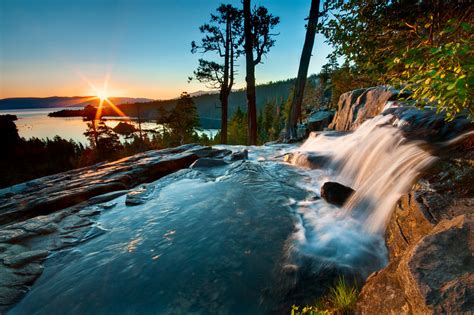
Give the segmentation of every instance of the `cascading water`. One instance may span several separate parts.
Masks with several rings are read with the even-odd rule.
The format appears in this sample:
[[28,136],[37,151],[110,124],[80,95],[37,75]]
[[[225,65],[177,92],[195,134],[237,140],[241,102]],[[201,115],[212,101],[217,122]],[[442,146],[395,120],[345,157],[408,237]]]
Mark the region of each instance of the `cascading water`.
[[436,160],[427,149],[423,141],[408,141],[400,129],[392,125],[394,118],[391,114],[384,116],[378,116],[362,124],[354,133],[341,137],[334,137],[322,135],[308,139],[301,147],[299,151],[316,152],[329,157],[331,161],[328,168],[332,177],[336,181],[353,188],[355,192],[344,206],[347,212],[358,217],[369,232],[374,233],[383,233],[394,205],[401,195],[409,190],[414,181],[421,171]]
[[[291,304],[313,303],[342,274],[349,280],[363,281],[371,273],[384,267],[388,260],[383,234],[387,221],[398,198],[408,190],[422,169],[435,161],[424,142],[406,139],[395,116],[388,115],[371,118],[350,135],[331,132],[310,137],[299,149],[289,145],[249,147],[249,160],[217,166],[183,170],[149,184],[150,195],[143,204],[128,206],[123,195],[104,205],[86,207],[80,211],[100,213],[92,229],[103,231],[73,248],[53,253],[46,262],[44,272],[21,302],[10,310],[10,314],[40,314],[63,313],[76,314],[157,313],[243,313],[248,314],[287,313]],[[319,198],[321,185],[327,181],[335,181],[353,188],[355,192],[344,206],[336,207]],[[317,168],[296,167],[281,162],[281,156],[292,151],[294,164],[310,162]],[[244,147],[224,146],[235,151]]]
[[[312,274],[307,281],[309,286],[313,283],[319,283],[319,290],[317,285],[312,285],[313,291],[300,292],[294,295],[313,295],[324,294],[325,287],[334,283],[334,277],[341,275],[362,281],[371,273],[384,267],[387,262],[387,253],[383,233],[395,204],[402,194],[407,192],[421,171],[437,159],[428,150],[425,142],[407,140],[403,134],[402,130],[395,126],[398,122],[393,115],[375,117],[367,121],[352,133],[344,134],[334,132],[322,133],[310,136],[304,144],[293,152],[292,164],[307,166],[313,166],[300,171],[306,174],[300,186],[313,193],[316,197],[294,203],[293,207],[297,221],[292,243],[288,248],[287,264],[294,264],[299,266],[310,265],[309,270],[302,270],[306,275],[296,275],[298,282]],[[336,207],[318,198],[323,183],[328,181],[338,182],[352,188],[356,191],[342,207]]]

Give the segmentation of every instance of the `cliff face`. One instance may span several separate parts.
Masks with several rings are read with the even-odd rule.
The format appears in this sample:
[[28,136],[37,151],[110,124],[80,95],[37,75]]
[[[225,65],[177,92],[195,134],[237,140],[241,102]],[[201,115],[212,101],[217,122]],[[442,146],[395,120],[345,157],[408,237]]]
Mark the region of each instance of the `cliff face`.
[[[357,306],[357,312],[364,314],[414,314],[447,313],[469,313],[474,311],[474,201],[473,140],[472,135],[459,146],[438,152],[443,154],[436,166],[426,172],[410,192],[402,196],[396,206],[387,227],[385,237],[389,255],[389,263],[387,267],[371,275],[362,289]],[[381,114],[386,102],[396,98],[396,91],[381,87],[376,87],[348,92],[340,96],[337,113],[330,128],[340,131],[350,131],[355,129],[366,120]],[[446,124],[442,118],[415,109],[395,108],[388,111],[405,122],[399,126],[412,139],[428,140],[433,143],[447,140],[468,130],[472,130],[472,123],[465,120],[459,124]]]
[[381,113],[387,101],[391,100],[396,96],[398,91],[392,89],[379,86],[365,89],[360,89],[344,93],[340,97],[338,104],[338,110],[329,128],[339,131],[348,131],[353,130],[366,120],[372,118]]
[[[474,262],[473,258],[474,246],[474,199],[471,193],[453,192],[453,188],[459,184],[459,175],[452,180],[447,179],[446,170],[440,170],[419,181],[411,192],[402,196],[397,205],[387,228],[385,238],[390,257],[390,263],[386,268],[371,275],[362,290],[357,306],[358,311],[363,314],[387,313],[408,314],[453,313],[466,313],[474,311]],[[454,161],[449,160],[444,163],[454,166]],[[445,181],[439,181],[443,176]]]
[[[342,94],[339,100],[337,113],[330,127],[338,131],[354,131],[365,121],[378,115],[393,115],[393,119],[387,120],[389,124],[397,127],[409,141],[417,141],[420,146],[438,157],[434,166],[423,172],[422,176],[414,185],[410,191],[402,196],[395,206],[385,232],[385,241],[389,256],[389,264],[383,269],[371,275],[363,287],[358,300],[356,312],[363,314],[437,314],[442,313],[457,314],[474,313],[474,131],[473,123],[466,117],[459,116],[453,121],[447,123],[442,115],[437,115],[431,110],[421,110],[408,106],[393,106],[383,111],[389,101],[396,101],[397,91],[382,87],[366,88]],[[311,168],[317,168],[325,162],[325,157],[306,153],[302,154],[298,153],[287,157],[292,163]],[[339,198],[342,192],[336,192]]]

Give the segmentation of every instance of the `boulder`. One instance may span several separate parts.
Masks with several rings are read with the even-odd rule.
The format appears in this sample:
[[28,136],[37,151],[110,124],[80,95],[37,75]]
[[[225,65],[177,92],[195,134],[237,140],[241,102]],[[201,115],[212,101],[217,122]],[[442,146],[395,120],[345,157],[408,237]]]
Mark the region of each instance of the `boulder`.
[[314,152],[297,152],[293,153],[289,153],[284,156],[284,161],[292,164],[307,168],[314,169],[320,169],[325,165],[330,162],[330,158],[328,156],[319,154]]
[[357,311],[362,314],[386,314],[390,313],[405,314],[466,314],[474,311],[474,264],[472,254],[474,250],[474,221],[462,215],[450,220],[443,220],[436,225],[429,234],[423,237],[416,243],[407,249],[401,257],[391,261],[388,267],[379,272],[375,273],[368,279],[361,292],[357,304]]
[[347,131],[354,130],[366,120],[374,117],[382,113],[387,101],[394,99],[398,95],[398,91],[384,86],[378,86],[365,89],[359,89],[344,93],[340,97],[338,103],[338,110],[332,122],[329,126],[329,128],[339,131]]
[[320,110],[322,111],[318,111],[311,113],[307,119],[306,125],[309,132],[316,131],[323,131],[332,121],[334,117],[335,113],[332,111],[324,110]]
[[144,184],[132,190],[127,194],[125,202],[126,205],[129,206],[139,205],[145,203],[151,196],[155,189],[155,186],[151,185],[148,185]]
[[249,150],[245,149],[244,150],[236,152],[234,152],[228,157],[230,161],[244,160],[248,159],[248,151]]
[[357,306],[356,313],[367,314],[470,314],[474,312],[474,263],[473,259],[474,245],[474,199],[466,188],[465,176],[458,176],[466,171],[464,163],[470,161],[472,156],[469,150],[465,151],[458,149],[456,155],[438,162],[436,167],[428,172],[421,178],[410,192],[402,196],[396,206],[387,227],[385,238],[390,260],[387,267],[371,275],[362,289]]
[[189,167],[192,168],[201,168],[216,167],[228,165],[228,162],[222,159],[214,158],[201,158],[197,160]]
[[349,198],[354,192],[352,188],[345,186],[336,182],[325,182],[321,188],[321,197],[327,201],[327,202],[338,206],[342,206]]

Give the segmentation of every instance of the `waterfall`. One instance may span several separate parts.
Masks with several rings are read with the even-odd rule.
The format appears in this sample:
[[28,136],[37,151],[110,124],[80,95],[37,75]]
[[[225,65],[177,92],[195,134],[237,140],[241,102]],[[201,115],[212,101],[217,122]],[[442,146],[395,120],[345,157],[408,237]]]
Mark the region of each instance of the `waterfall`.
[[[365,122],[352,133],[326,132],[312,135],[294,152],[289,162],[306,168],[297,167],[307,178],[299,184],[314,196],[294,203],[293,207],[296,218],[295,229],[288,255],[292,263],[303,265],[307,256],[311,259],[314,273],[323,274],[331,272],[332,268],[347,276],[357,275],[364,279],[371,273],[384,267],[387,263],[387,250],[385,246],[384,233],[392,212],[397,201],[404,193],[408,192],[422,171],[438,159],[430,151],[431,145],[424,141],[408,139],[401,127],[405,122],[390,114],[377,116]],[[341,208],[319,199],[320,188],[327,181],[337,182],[356,190]]]
[[400,129],[394,125],[399,123],[393,115],[381,115],[363,123],[355,132],[342,136],[334,136],[330,134],[322,134],[310,137],[299,149],[299,151],[315,153],[328,156],[330,160],[328,168],[332,175],[332,180],[353,188],[355,192],[343,207],[346,214],[357,218],[369,233],[383,233],[395,204],[400,197],[407,192],[422,170],[434,162],[436,158],[429,152],[427,144],[422,141],[407,140]]

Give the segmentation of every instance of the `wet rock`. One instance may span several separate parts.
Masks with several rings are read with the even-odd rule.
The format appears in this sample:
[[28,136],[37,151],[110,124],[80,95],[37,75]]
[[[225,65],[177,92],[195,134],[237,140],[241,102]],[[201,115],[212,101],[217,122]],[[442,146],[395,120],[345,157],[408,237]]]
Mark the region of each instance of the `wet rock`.
[[0,191],[0,224],[5,224],[47,214],[76,205],[82,202],[99,203],[113,199],[139,184],[150,182],[189,166],[196,160],[200,158],[215,156],[224,156],[229,154],[229,150],[220,150],[194,144],[190,144],[174,148],[149,151],[108,163],[101,163],[91,166],[41,178],[25,183],[6,188]]
[[8,266],[15,267],[19,267],[31,262],[37,261],[41,261],[42,260],[48,256],[48,251],[44,250],[31,250],[33,251],[28,251],[22,252],[14,256],[8,256],[3,259],[3,263]]
[[70,216],[64,219],[61,223],[62,228],[66,230],[77,229],[79,228],[88,226],[92,224],[93,222],[89,219],[85,217],[77,216],[73,215],[75,216]]
[[128,193],[126,199],[125,203],[127,206],[131,206],[138,205],[145,203],[151,196],[155,189],[156,188],[152,185],[141,185],[140,187],[136,188]]
[[25,285],[30,285],[36,280],[37,276],[36,274],[18,274],[13,271],[16,269],[10,268],[2,268],[0,271],[0,292],[3,287],[15,287]]
[[229,160],[233,161],[242,160],[248,159],[248,151],[249,150],[245,149],[244,150],[236,152],[234,152],[229,156]]
[[82,217],[86,217],[95,216],[101,213],[99,209],[95,208],[91,208],[93,209],[87,209],[81,210],[78,212],[78,216]]
[[284,160],[286,162],[303,167],[313,169],[319,169],[323,167],[330,162],[329,157],[319,154],[312,152],[296,152],[285,155]]
[[334,117],[335,113],[332,111],[324,110],[320,110],[322,111],[318,111],[311,113],[307,119],[306,125],[307,129],[309,132],[316,131],[323,131],[332,121]]
[[93,197],[88,200],[90,204],[100,203],[104,203],[119,197],[128,193],[128,190],[119,190],[121,191],[116,191],[108,193]]
[[4,311],[8,309],[10,305],[11,305],[20,300],[24,294],[28,291],[27,287],[2,287],[0,291],[0,311]]
[[8,229],[0,230],[0,242],[14,243],[23,240],[32,236],[36,234],[35,233],[18,228],[14,229]]
[[321,188],[321,197],[327,201],[327,202],[338,206],[342,206],[349,198],[354,192],[352,188],[345,186],[336,182],[325,182]]
[[201,158],[197,160],[189,167],[192,168],[199,168],[216,167],[228,165],[228,164],[229,163],[222,159],[210,158]]
[[[416,244],[420,239],[431,231],[435,224],[435,222],[430,212],[423,203],[423,197],[425,193],[420,191],[413,191],[402,196],[398,202],[392,215],[392,217],[387,227],[385,239],[389,253],[390,259],[394,259],[401,256],[409,246]],[[430,192],[430,194],[434,194],[434,192]]]
[[474,312],[474,302],[473,298],[474,286],[474,267],[472,255],[474,248],[474,221],[463,216],[459,216],[451,220],[443,220],[436,225],[429,234],[420,239],[417,243],[411,246],[397,259],[393,260],[388,267],[370,277],[361,292],[357,306],[358,311],[364,314],[387,313],[410,314],[438,314],[442,313],[457,314]]
[[19,268],[16,268],[12,271],[16,274],[23,275],[34,275],[38,277],[38,276],[42,274],[44,268],[40,263],[32,262],[34,263],[30,263],[24,266]]

